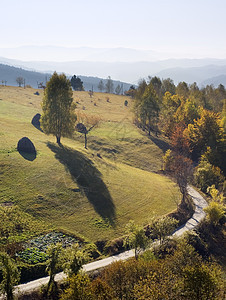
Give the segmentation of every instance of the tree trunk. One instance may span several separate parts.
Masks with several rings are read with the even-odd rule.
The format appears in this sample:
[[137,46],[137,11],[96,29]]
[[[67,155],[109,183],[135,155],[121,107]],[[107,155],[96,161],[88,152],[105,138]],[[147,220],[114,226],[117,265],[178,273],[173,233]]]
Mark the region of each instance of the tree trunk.
[[62,143],[60,141],[61,137],[60,136],[56,136],[58,146],[59,145]]
[[135,259],[138,260],[138,252],[136,246],[135,249]]
[[87,134],[85,132],[85,149],[87,149]]

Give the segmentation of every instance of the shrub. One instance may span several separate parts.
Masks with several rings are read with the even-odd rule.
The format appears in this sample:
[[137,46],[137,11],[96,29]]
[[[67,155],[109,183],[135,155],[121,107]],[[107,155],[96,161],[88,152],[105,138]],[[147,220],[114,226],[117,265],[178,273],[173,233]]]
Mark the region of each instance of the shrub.
[[174,158],[172,154],[172,151],[169,149],[168,149],[163,157],[163,170],[166,171],[170,171],[170,167],[173,162]]
[[86,275],[77,274],[79,275],[74,275],[70,278],[69,279],[69,286],[62,295],[61,298],[63,300],[69,299],[68,300],[74,299],[78,299],[83,300],[92,299],[91,283],[89,278],[88,275],[84,274]]
[[214,166],[210,164],[207,160],[203,159],[202,158],[199,164],[196,169],[194,176],[196,185],[204,192],[206,192],[207,188],[212,185],[215,184],[216,188],[217,187],[224,181],[224,177],[220,169],[220,168]]
[[188,297],[188,299],[222,299],[219,293],[223,296],[221,292],[221,281],[219,277],[220,269],[216,266],[212,264],[210,265],[202,263],[201,265],[196,264],[192,266],[185,267],[184,272],[184,295]]
[[45,262],[43,263],[39,263],[34,265],[30,265],[26,263],[20,263],[18,267],[20,271],[21,275],[20,279],[20,283],[25,283],[29,281],[44,277],[48,275],[46,271],[46,264]]
[[151,227],[151,231],[152,235],[156,237],[160,240],[160,244],[164,242],[165,238],[172,233],[175,229],[178,223],[178,222],[176,219],[166,216],[161,218],[156,221],[154,221],[150,227]]
[[219,223],[220,219],[224,216],[225,210],[223,206],[223,205],[214,201],[211,201],[208,207],[207,207],[203,210],[207,213],[207,217],[211,223],[215,226]]
[[18,283],[20,275],[17,267],[15,262],[8,254],[4,252],[0,252],[0,269],[2,273],[2,280],[0,284],[0,292],[2,292],[6,294],[8,300],[12,300],[13,298],[13,292],[14,286]]

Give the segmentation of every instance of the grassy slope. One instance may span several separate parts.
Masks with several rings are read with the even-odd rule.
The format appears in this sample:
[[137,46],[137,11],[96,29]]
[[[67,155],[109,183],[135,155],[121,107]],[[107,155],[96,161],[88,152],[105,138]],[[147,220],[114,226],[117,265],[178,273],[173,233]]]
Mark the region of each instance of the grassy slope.
[[[74,92],[75,101],[79,102],[78,109],[85,106],[85,112],[100,115],[102,122],[99,127],[90,132],[88,139],[89,150],[85,150],[83,146],[83,137],[76,133],[73,139],[62,138],[63,147],[58,147],[55,143],[55,137],[47,136],[32,126],[31,119],[37,112],[41,112],[40,104],[42,97],[34,95],[35,90],[11,87],[0,87],[0,202],[9,201],[16,203],[25,211],[46,222],[74,233],[79,233],[92,240],[115,237],[124,232],[124,226],[130,219],[134,219],[137,223],[144,224],[153,216],[165,214],[175,209],[175,200],[179,197],[179,191],[170,180],[156,173],[161,167],[161,162],[162,151],[156,144],[163,148],[166,146],[164,141],[154,139],[150,140],[132,125],[131,100],[127,108],[123,105],[126,97],[96,93],[91,100],[87,92]],[[15,148],[19,139],[24,136],[29,137],[33,142],[37,150],[37,157],[32,161],[26,159],[17,152]],[[109,95],[110,102],[105,101]],[[97,157],[98,152],[102,158]]]

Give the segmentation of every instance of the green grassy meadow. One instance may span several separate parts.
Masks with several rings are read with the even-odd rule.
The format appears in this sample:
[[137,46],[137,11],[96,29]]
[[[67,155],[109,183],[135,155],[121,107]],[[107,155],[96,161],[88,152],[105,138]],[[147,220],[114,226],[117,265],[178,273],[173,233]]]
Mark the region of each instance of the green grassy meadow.
[[[24,211],[58,230],[64,230],[70,233],[81,235],[92,241],[103,239],[111,239],[124,234],[125,226],[131,218],[138,224],[147,224],[152,217],[164,215],[174,210],[180,196],[179,190],[171,180],[161,175],[162,159],[163,151],[167,146],[166,141],[153,136],[149,138],[132,124],[132,100],[124,96],[110,95],[96,92],[92,98],[85,92],[74,92],[74,98],[77,105],[77,110],[81,109],[87,114],[98,115],[101,119],[99,126],[91,131],[88,136],[88,150],[84,149],[84,137],[76,132],[72,138],[62,138],[62,148],[55,143],[55,137],[46,135],[31,124],[31,120],[36,113],[41,113],[41,103],[43,92],[39,90],[40,96],[34,95],[37,90],[30,88],[6,87],[0,86],[0,203],[11,202],[19,207]],[[18,140],[25,136],[29,137],[37,149],[37,155],[35,159],[28,156],[21,156],[16,149]],[[124,107],[124,100],[128,99],[128,107]],[[106,97],[110,98],[108,103]]]

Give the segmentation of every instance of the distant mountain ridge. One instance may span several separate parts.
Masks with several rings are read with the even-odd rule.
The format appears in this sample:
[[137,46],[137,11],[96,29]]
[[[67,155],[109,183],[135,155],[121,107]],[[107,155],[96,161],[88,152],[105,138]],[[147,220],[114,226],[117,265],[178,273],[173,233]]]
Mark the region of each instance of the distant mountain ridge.
[[[200,85],[202,85],[206,82],[208,82],[208,84],[212,84],[217,85],[221,83],[222,76],[222,74],[226,74],[226,64],[222,66],[216,65],[208,65],[200,67],[178,68],[166,69],[162,71],[155,74],[157,76],[161,78],[167,78],[169,77],[173,79],[176,83],[180,81],[184,81],[189,83],[196,82]],[[213,76],[216,80],[210,81]],[[221,76],[217,76],[220,74]]]
[[[209,84],[219,85],[220,83],[224,84],[225,80],[222,76],[226,75],[226,59],[216,59],[212,58],[198,59],[171,59],[155,61],[123,62],[86,61],[67,61],[63,62],[43,61],[22,61],[0,57],[0,63],[10,65],[16,67],[25,69],[29,71],[36,71],[50,74],[54,71],[67,73],[70,76],[76,74],[83,74],[79,76],[84,78],[84,80],[87,84],[86,90],[92,87],[87,80],[87,77],[94,78],[106,78],[110,75],[111,77],[119,82],[126,82],[132,84],[137,84],[140,79],[156,76],[160,77],[161,79],[170,78],[177,84],[181,81],[185,81],[189,84],[196,82],[201,87],[206,81]],[[95,89],[97,89],[96,80],[92,80]],[[215,78],[212,81],[211,78]]]
[[212,84],[216,87],[217,86],[220,84],[223,84],[226,88],[226,75],[220,75],[215,77],[209,78],[206,80],[202,82],[203,87],[204,86]]
[[22,47],[10,48],[0,48],[0,56],[12,58],[16,57],[21,60],[35,60],[39,60],[50,61],[48,60],[57,61],[87,61],[118,62],[131,62],[144,60],[146,61],[150,61],[162,59],[167,56],[163,53],[159,53],[155,51],[151,50],[144,50],[129,48],[122,47],[104,48],[82,47],[73,47],[51,46],[20,46]]
[[[43,73],[30,70],[25,70],[22,68],[20,68],[3,64],[0,64],[0,84],[4,84],[5,80],[7,85],[17,86],[16,78],[22,76],[25,80],[25,85],[30,85],[34,88],[38,88],[38,83],[42,82],[44,85],[48,79],[51,77],[52,73]],[[84,76],[76,74],[76,76],[79,76],[83,82],[83,87],[84,85],[85,90],[89,90],[93,89],[93,91],[99,91],[98,89],[98,85],[101,79],[105,85],[107,79],[97,78],[99,77]],[[123,86],[123,91],[128,90],[131,85],[130,83],[127,83],[119,81],[113,80],[114,87],[115,89],[118,84]]]

